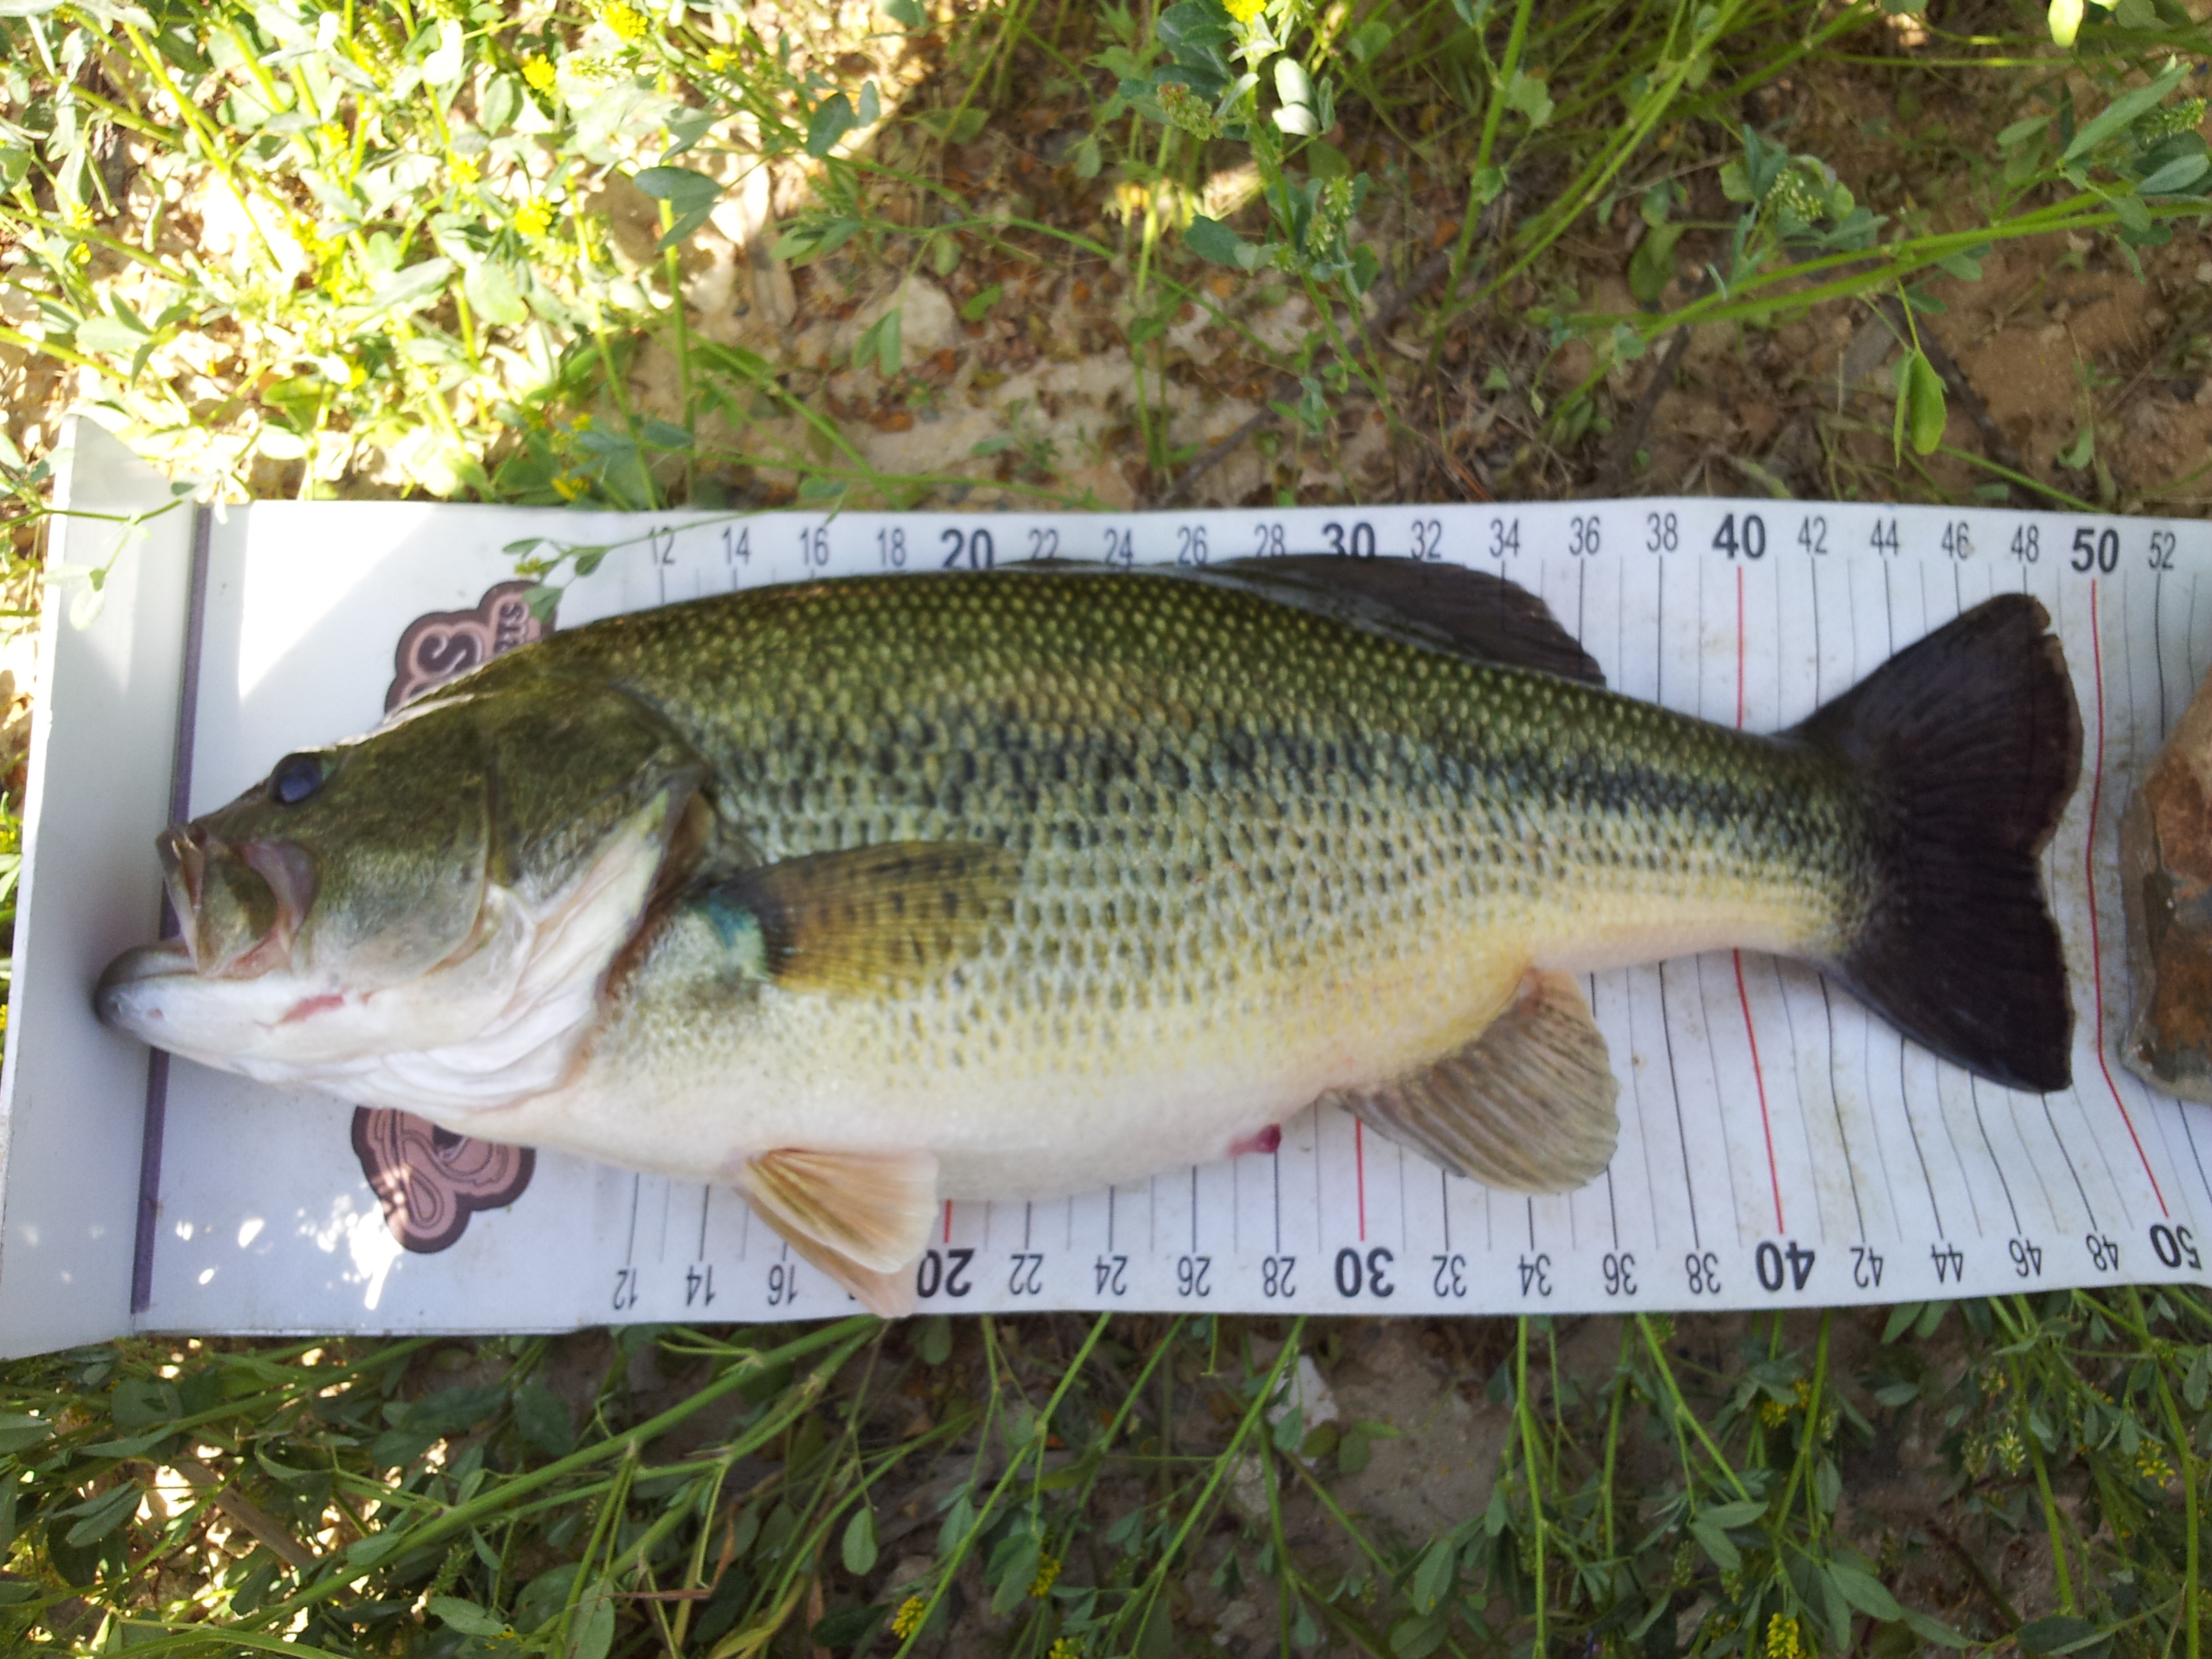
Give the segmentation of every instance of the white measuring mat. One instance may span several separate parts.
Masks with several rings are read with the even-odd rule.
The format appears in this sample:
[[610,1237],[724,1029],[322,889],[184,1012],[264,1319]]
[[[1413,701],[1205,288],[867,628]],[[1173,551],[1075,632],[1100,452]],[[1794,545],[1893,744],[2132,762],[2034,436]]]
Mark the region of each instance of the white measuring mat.
[[[1172,565],[1294,551],[1439,558],[1500,574],[1540,594],[1621,693],[1748,731],[1789,727],[1934,628],[1999,590],[2036,594],[2063,635],[2084,720],[2084,771],[2045,864],[2078,1009],[2071,1089],[2043,1097],[2005,1090],[1932,1058],[1806,966],[1729,951],[1594,975],[1588,987],[1621,1083],[1620,1148],[1607,1175],[1572,1195],[1529,1200],[1451,1176],[1339,1112],[1292,1117],[1278,1149],[1064,1200],[947,1205],[916,1276],[923,1310],[1123,1308],[1206,1311],[1504,1312],[1823,1305],[2170,1279],[2212,1284],[2212,1113],[2148,1089],[2111,1057],[2132,1006],[2116,868],[2119,812],[2212,658],[2212,526],[2192,522],[1826,503],[1673,501],[1131,514],[616,515],[442,506],[255,504],[209,527],[191,747],[190,811],[205,811],[261,776],[278,755],[370,727],[380,715],[399,635],[427,611],[465,609],[511,573],[519,538],[617,546],[562,598],[560,626],[756,584],[898,569],[1006,566],[1039,556]],[[398,1247],[347,1142],[348,1109],[321,1097],[268,1089],[175,1060],[167,1075],[156,1180],[137,1235],[141,1328],[204,1330],[508,1329],[628,1321],[726,1321],[840,1315],[855,1304],[753,1218],[738,1195],[541,1153],[526,1190],[433,1255]],[[166,790],[145,788],[125,871],[80,871],[78,905],[136,906],[99,923],[70,994],[81,1007],[105,952],[150,934]],[[16,1228],[23,1171],[12,1168],[0,1281],[0,1347],[28,1346],[12,1310],[43,1265]],[[58,803],[83,757],[48,745],[46,790]],[[76,850],[35,825],[34,860],[69,872]],[[64,658],[122,622],[106,615],[82,635],[49,627]],[[19,958],[15,1024],[42,963]],[[136,1138],[145,1092],[115,1103]],[[133,1047],[91,1028],[106,1064]]]

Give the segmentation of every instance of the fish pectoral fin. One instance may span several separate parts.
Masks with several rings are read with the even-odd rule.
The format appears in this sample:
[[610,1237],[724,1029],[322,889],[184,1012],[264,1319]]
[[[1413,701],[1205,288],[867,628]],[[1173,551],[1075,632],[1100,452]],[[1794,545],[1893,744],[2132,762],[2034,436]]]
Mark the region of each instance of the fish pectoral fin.
[[734,1171],[734,1182],[759,1214],[805,1258],[841,1284],[872,1311],[887,1319],[911,1314],[916,1296],[912,1265],[922,1252],[937,1209],[937,1160],[930,1152],[865,1153],[781,1149],[744,1160]]
[[1533,971],[1524,977],[1512,1002],[1479,1036],[1426,1067],[1370,1089],[1333,1091],[1322,1099],[1350,1110],[1382,1133],[1414,1148],[1454,1173],[1504,1189],[1537,1194],[1573,1191],[1603,1172],[1611,1160],[1618,1137],[1618,1082],[1611,1070],[1607,1044],[1574,978],[1562,972]]
[[844,851],[799,856],[741,872],[709,888],[696,900],[731,937],[748,926],[758,929],[759,972],[784,990],[901,995],[980,951],[992,924],[1009,919],[1023,861],[1018,852],[981,842],[890,842]]

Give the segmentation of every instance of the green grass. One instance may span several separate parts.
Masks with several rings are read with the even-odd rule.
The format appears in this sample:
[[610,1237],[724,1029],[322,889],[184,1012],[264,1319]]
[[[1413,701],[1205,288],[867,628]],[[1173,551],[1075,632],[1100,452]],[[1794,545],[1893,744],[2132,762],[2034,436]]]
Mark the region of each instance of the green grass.
[[1775,1319],[1492,1322],[1471,1332],[1468,1387],[1504,1430],[1503,1469],[1486,1507],[1431,1537],[1407,1537],[1337,1498],[1392,1425],[1303,1422],[1282,1387],[1302,1352],[1334,1370],[1368,1328],[1261,1320],[1048,1316],[708,1332],[656,1326],[605,1339],[201,1345],[140,1340],[14,1365],[0,1402],[9,1570],[0,1588],[13,1644],[62,1651],[709,1655],[904,1650],[1149,1656],[1202,1650],[1226,1613],[1256,1648],[1290,1653],[1912,1653],[1924,1648],[2194,1657],[2201,1650],[2200,1506],[2205,1499],[2212,1312],[2187,1293],[2119,1291]]
[[[10,536],[0,610],[32,611],[58,414],[75,398],[193,487],[223,497],[396,495],[637,507],[1097,501],[1101,465],[1138,501],[1211,490],[1193,404],[1232,393],[1251,408],[1246,495],[1284,501],[1680,487],[1644,464],[1674,438],[1650,414],[1691,326],[1747,356],[1795,325],[1846,319],[1896,334],[1895,381],[1808,413],[1814,459],[1784,478],[1771,454],[1701,484],[1961,501],[1989,489],[2124,507],[2179,498],[2191,479],[2128,479],[2115,368],[2087,363],[2070,461],[1943,421],[1961,388],[1928,346],[1994,249],[2022,248],[2051,273],[2169,257],[2203,224],[2203,112],[2164,64],[2202,59],[2205,32],[2170,0],[2127,0],[2060,52],[2033,5],[1949,4],[1905,30],[1880,6],[1759,0],[1374,0],[1253,12],[1029,1],[750,10],[161,2],[0,15],[0,462]],[[1300,1351],[1336,1373],[1374,1334],[1346,1322],[1041,1318],[455,1341],[125,1343],[9,1366],[0,1382],[0,1613],[14,1647],[61,1651],[756,1656],[988,1650],[1033,1659],[1226,1651],[1896,1656],[1929,1647],[2198,1659],[2212,1320],[2201,1297],[2166,1289],[1782,1319],[1424,1325],[1504,1449],[1487,1506],[1418,1537],[1346,1496],[1396,1425],[1304,1422],[1276,1392]],[[1113,362],[1124,386],[1101,429],[1074,434],[1037,399],[921,465],[890,465],[875,435],[952,416],[1055,350]],[[908,276],[941,289],[957,317],[944,353],[922,353],[897,292]],[[2204,364],[2202,314],[2155,356],[2161,374]]]
[[[1187,310],[1205,315],[1278,413],[1271,441],[1356,491],[1343,446],[1371,404],[1402,448],[1435,442],[1434,383],[1474,345],[1516,405],[1540,465],[1516,458],[1530,484],[1591,475],[1648,348],[1687,325],[1770,332],[1794,318],[1892,299],[1933,317],[1932,283],[1972,283],[1990,248],[2075,234],[2130,264],[2204,219],[2203,105],[2176,83],[2205,33],[2173,0],[2130,0],[2060,53],[2032,6],[1960,5],[1909,51],[1881,5],[1683,0],[1420,0],[1323,7],[1280,0],[1238,23],[1211,0],[1159,10],[1019,0],[933,12],[904,0],[841,31],[818,7],[651,15],[628,6],[415,7],[221,2],[0,18],[0,265],[12,294],[0,341],[25,360],[18,408],[52,402],[51,370],[180,477],[227,495],[425,493],[514,501],[921,503],[976,487],[1079,502],[1042,446],[1012,429],[923,471],[884,471],[824,392],[851,366],[887,415],[935,412],[945,392],[908,352],[901,305],[836,342],[837,362],[794,364],[776,325],[737,338],[699,315],[701,276],[752,238],[739,277],[798,288],[800,319],[838,314],[906,274],[944,284],[972,324],[1011,315],[1061,281],[1091,289],[1100,343],[1126,361],[1127,431],[1148,495],[1164,496],[1197,448],[1170,434],[1170,387],[1193,375],[1170,334]],[[1915,349],[1899,374],[1912,450],[1936,450],[1945,392]],[[1356,307],[1419,276],[1395,352],[1364,328]],[[1835,76],[1916,118],[1840,121],[1814,98]],[[33,445],[0,444],[21,516],[36,514],[46,420]],[[1270,345],[1261,323],[1291,294],[1308,301],[1296,339]],[[1593,252],[1639,216],[1647,228],[1620,293],[1618,258]],[[1893,463],[1887,494],[1961,489]],[[1237,176],[1216,221],[1198,210]]]

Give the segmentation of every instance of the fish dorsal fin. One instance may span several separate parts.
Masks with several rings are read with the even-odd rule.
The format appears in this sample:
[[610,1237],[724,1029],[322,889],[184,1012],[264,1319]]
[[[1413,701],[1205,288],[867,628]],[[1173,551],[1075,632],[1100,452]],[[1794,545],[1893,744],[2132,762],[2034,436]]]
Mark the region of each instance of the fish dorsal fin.
[[1473,655],[1488,662],[1602,686],[1603,672],[1535,593],[1498,575],[1452,564],[1397,557],[1354,558],[1321,554],[1234,560],[1208,568],[1211,579],[1376,632]]
[[735,1183],[761,1216],[805,1259],[838,1282],[872,1311],[887,1319],[912,1313],[916,1297],[913,1265],[923,1250],[937,1209],[937,1159],[927,1152],[867,1153],[781,1149],[746,1159],[735,1170]]
[[1020,854],[981,842],[889,842],[845,851],[804,855],[750,869],[707,889],[696,901],[732,941],[749,926],[757,929],[760,974],[783,989],[893,996],[904,994],[981,950],[991,926],[1007,918],[1020,872]]
[[1602,1172],[1611,1161],[1618,1134],[1618,1091],[1604,1040],[1574,979],[1564,973],[1533,972],[1525,977],[1513,1002],[1476,1038],[1424,1069],[1370,1089],[1332,1091],[1322,1101],[1344,1107],[1383,1133],[1421,1152],[1452,1172],[1510,1191],[1540,1194],[1574,1191]]

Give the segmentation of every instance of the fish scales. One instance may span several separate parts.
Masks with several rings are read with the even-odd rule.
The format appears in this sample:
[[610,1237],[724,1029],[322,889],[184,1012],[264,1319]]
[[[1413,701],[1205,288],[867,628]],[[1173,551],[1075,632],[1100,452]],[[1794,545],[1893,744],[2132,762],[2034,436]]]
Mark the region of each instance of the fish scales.
[[[1486,1024],[1532,960],[1581,968],[1729,939],[1803,951],[1838,938],[1864,862],[1863,811],[1828,763],[1794,744],[1727,732],[1586,686],[1444,654],[1200,580],[1037,579],[1008,571],[985,581],[901,577],[742,593],[556,638],[522,672],[602,677],[649,702],[708,762],[718,814],[744,847],[723,856],[772,861],[891,842],[984,842],[1020,854],[1020,884],[975,956],[896,1002],[757,993],[746,1019],[701,1019],[702,988],[727,978],[711,943],[672,933],[630,979],[573,1096],[518,1109],[527,1116],[591,1111],[631,1162],[648,1139],[633,1102],[656,1099],[684,1146],[699,1114],[721,1114],[735,1150],[805,1121],[814,1144],[860,1144],[927,1124],[953,1196],[1034,1177],[1083,1121],[1150,1123],[1141,1144],[1101,1149],[1080,1178],[1123,1177],[1157,1163],[1163,1139],[1193,1158],[1218,1155],[1237,1130],[1291,1111],[1329,1088],[1415,1066]],[[755,1110],[730,1110],[732,1072],[761,1077]]]
[[2039,862],[2080,771],[2081,725],[2062,651],[2033,599],[1999,595],[1918,641],[1789,734],[1752,737],[1613,696],[1538,600],[1495,577],[1443,566],[1295,558],[1191,574],[1024,570],[816,583],[699,601],[557,634],[451,684],[365,737],[283,758],[260,787],[159,839],[183,936],[118,957],[94,994],[103,1019],[179,1053],[264,1079],[422,1112],[450,1128],[736,1186],[790,1244],[878,1312],[913,1307],[915,1263],[944,1198],[1039,1198],[1273,1144],[1269,1127],[1311,1103],[1337,1104],[1446,1169],[1514,1192],[1571,1192],[1607,1168],[1617,1144],[1619,1082],[1575,973],[1729,945],[1811,959],[1932,1050],[2006,1086],[2050,1091],[2069,1078],[2071,1004]]

